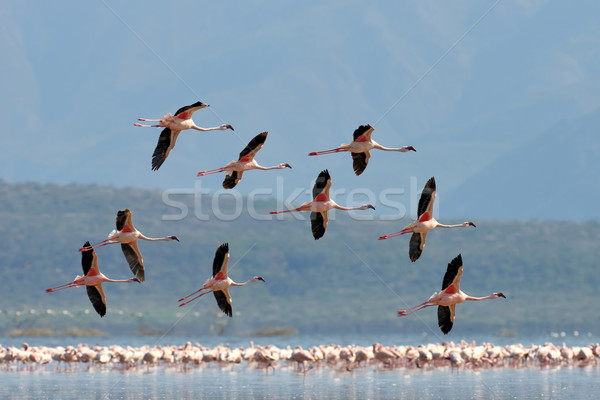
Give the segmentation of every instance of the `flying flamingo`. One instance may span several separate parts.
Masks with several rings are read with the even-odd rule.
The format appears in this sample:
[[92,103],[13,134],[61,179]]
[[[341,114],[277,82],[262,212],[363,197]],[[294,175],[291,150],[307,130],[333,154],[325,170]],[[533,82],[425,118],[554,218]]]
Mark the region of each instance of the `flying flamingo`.
[[[82,265],[84,276],[77,275],[74,281],[57,287],[47,289],[46,292],[52,292],[72,287],[79,287],[85,285],[89,299],[97,313],[102,317],[106,314],[106,297],[102,287],[102,282],[124,282],[128,283],[135,282],[141,282],[136,278],[132,278],[125,280],[116,280],[110,279],[100,272],[96,252],[91,248],[82,252]],[[83,247],[89,248],[90,244],[88,240]]]
[[257,152],[261,149],[265,142],[268,132],[262,132],[253,138],[245,148],[240,152],[238,161],[233,161],[223,167],[211,170],[198,172],[197,176],[203,176],[216,173],[227,172],[227,176],[223,182],[223,188],[228,189],[235,187],[242,177],[243,172],[252,169],[266,170],[292,168],[289,164],[285,163],[270,167],[264,167],[259,165],[254,159]]
[[176,236],[169,236],[161,238],[154,238],[146,237],[134,227],[131,218],[132,212],[128,209],[118,211],[116,219],[116,229],[111,232],[105,240],[90,246],[89,244],[79,249],[79,251],[85,251],[111,244],[117,243],[121,243],[122,250],[132,272],[142,283],[145,279],[145,274],[143,258],[138,248],[137,241],[139,239],[150,241],[180,241]]
[[343,144],[338,148],[330,150],[309,153],[309,156],[314,156],[318,155],[329,154],[345,151],[350,151],[353,159],[353,168],[356,175],[361,175],[366,168],[370,157],[370,150],[377,149],[387,151],[396,151],[400,152],[417,151],[413,146],[406,146],[399,148],[388,148],[380,145],[370,138],[374,128],[369,125],[361,125],[354,131],[353,140],[350,144]]
[[427,307],[438,305],[438,324],[444,334],[447,334],[452,328],[455,317],[455,306],[468,300],[473,301],[502,298],[506,298],[503,293],[494,293],[485,297],[471,297],[460,290],[460,281],[463,270],[463,265],[461,253],[449,263],[443,279],[442,289],[440,293],[435,293],[425,302],[405,310],[398,311],[398,316],[404,316],[420,310]]
[[328,221],[327,213],[329,209],[352,210],[357,210],[376,209],[370,204],[354,207],[345,207],[339,205],[329,198],[329,192],[331,184],[331,179],[328,170],[323,170],[319,175],[316,180],[313,190],[313,201],[306,202],[296,209],[280,211],[271,211],[270,214],[274,214],[301,211],[311,211],[311,223],[314,240],[318,240],[324,235]]
[[446,228],[461,228],[470,226],[477,227],[473,222],[467,221],[461,224],[451,225],[445,225],[440,223],[433,218],[433,208],[436,195],[436,184],[433,176],[427,182],[421,194],[418,206],[418,220],[405,227],[401,231],[381,236],[378,240],[382,240],[412,232],[413,234],[410,240],[409,247],[409,256],[412,262],[416,261],[421,255],[425,245],[427,233],[437,227]]
[[[262,277],[256,276],[245,282],[241,283],[237,283],[228,277],[228,272],[227,267],[229,256],[229,252],[228,243],[223,243],[216,251],[213,263],[213,275],[203,284],[202,288],[189,295],[177,300],[180,302],[179,307],[183,306],[196,299],[208,293],[213,292],[215,298],[220,309],[228,316],[232,318],[232,301],[228,289],[231,286],[243,286],[249,283],[259,281],[265,281]],[[203,291],[205,291],[186,301],[183,301]]]
[[152,170],[158,170],[174,147],[178,136],[182,130],[193,129],[200,131],[204,131],[224,130],[229,129],[234,130],[233,126],[225,124],[217,127],[203,128],[196,125],[192,119],[193,113],[198,110],[210,106],[199,101],[191,105],[180,108],[174,115],[168,114],[161,119],[152,119],[138,118],[139,121],[159,122],[157,125],[143,125],[139,123],[134,123],[134,126],[143,127],[164,127],[161,133],[156,147],[152,157]]

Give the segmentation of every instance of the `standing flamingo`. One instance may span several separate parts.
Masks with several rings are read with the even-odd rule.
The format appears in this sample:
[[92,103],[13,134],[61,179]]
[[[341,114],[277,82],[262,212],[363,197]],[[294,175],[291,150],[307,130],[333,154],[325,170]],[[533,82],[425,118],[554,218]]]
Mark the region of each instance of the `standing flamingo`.
[[223,182],[223,188],[228,189],[235,187],[242,177],[243,172],[252,169],[266,170],[292,168],[289,164],[285,163],[270,167],[264,167],[259,165],[254,159],[257,152],[261,149],[265,142],[268,132],[262,132],[253,138],[245,148],[240,152],[238,160],[230,162],[226,166],[212,170],[202,171],[197,174],[197,176],[203,176],[216,173],[227,172],[227,176]]
[[361,175],[366,168],[370,157],[370,150],[377,149],[387,151],[396,151],[400,152],[417,151],[413,146],[406,146],[399,148],[388,148],[380,145],[370,138],[374,128],[370,125],[361,125],[354,131],[353,140],[350,144],[341,144],[339,148],[323,151],[309,153],[309,156],[314,156],[318,155],[329,154],[345,151],[350,151],[353,159],[353,168],[356,175]]
[[191,105],[180,108],[174,115],[168,114],[161,119],[151,119],[139,118],[138,121],[143,121],[158,122],[158,125],[143,125],[135,122],[133,126],[144,127],[165,127],[161,133],[156,147],[152,157],[152,170],[158,170],[174,147],[178,136],[182,130],[193,129],[200,131],[208,131],[234,129],[231,125],[225,124],[217,127],[203,128],[196,125],[192,119],[193,113],[198,110],[210,106],[199,101]]
[[461,253],[449,263],[443,279],[442,289],[440,293],[435,293],[425,302],[405,310],[398,311],[398,316],[404,316],[420,310],[427,307],[438,305],[438,324],[444,334],[447,334],[452,328],[455,317],[455,305],[462,303],[468,300],[473,301],[502,298],[506,298],[503,293],[494,293],[485,297],[471,297],[460,290],[460,281],[463,270],[463,265]]
[[421,255],[425,245],[427,233],[437,227],[446,228],[461,228],[470,226],[477,227],[473,222],[467,221],[461,224],[451,225],[445,225],[440,223],[433,218],[433,208],[436,195],[436,184],[433,176],[427,182],[421,194],[418,206],[418,212],[419,218],[414,222],[404,228],[401,231],[381,236],[378,240],[382,240],[411,232],[413,233],[409,245],[409,256],[412,262],[416,261]]
[[176,236],[169,236],[161,238],[151,238],[145,236],[134,227],[131,218],[132,212],[128,209],[118,211],[116,219],[116,229],[111,232],[105,240],[90,246],[89,244],[79,249],[79,251],[85,251],[110,244],[121,243],[122,250],[132,272],[142,283],[145,279],[145,271],[143,262],[143,258],[140,252],[136,240],[141,239],[149,241],[180,241]]
[[[124,282],[128,283],[135,282],[141,282],[136,278],[132,278],[125,280],[116,280],[110,279],[100,272],[96,252],[91,248],[82,252],[82,265],[84,276],[77,275],[74,281],[57,287],[47,289],[46,292],[52,292],[72,287],[79,287],[85,285],[89,299],[97,313],[102,317],[106,314],[106,297],[102,287],[102,282]],[[88,240],[83,246],[87,248],[91,247]]]
[[[177,300],[180,302],[179,307],[183,306],[196,299],[208,293],[213,292],[215,298],[220,309],[228,316],[232,318],[232,301],[228,289],[231,286],[243,286],[249,283],[259,281],[265,281],[262,277],[256,276],[245,282],[241,283],[237,283],[228,277],[228,272],[227,267],[229,256],[229,252],[228,243],[223,243],[216,251],[213,263],[213,275],[203,284],[202,288],[189,295]],[[206,291],[190,299],[184,302],[187,299],[202,291]]]
[[280,211],[271,211],[270,214],[274,214],[301,211],[311,211],[311,223],[314,240],[318,240],[324,235],[328,221],[327,211],[331,209],[350,210],[358,210],[375,209],[374,205],[368,204],[356,207],[345,207],[339,205],[330,199],[329,192],[331,184],[331,179],[328,170],[324,170],[319,175],[316,180],[313,190],[313,201],[306,202],[296,209]]

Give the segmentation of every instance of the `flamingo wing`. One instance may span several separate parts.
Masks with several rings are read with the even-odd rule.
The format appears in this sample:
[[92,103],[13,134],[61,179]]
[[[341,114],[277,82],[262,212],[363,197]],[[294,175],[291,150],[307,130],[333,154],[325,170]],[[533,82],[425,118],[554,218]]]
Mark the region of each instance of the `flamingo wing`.
[[169,128],[165,128],[161,133],[158,140],[156,147],[152,156],[152,170],[155,171],[159,169],[166,159],[171,151],[174,147],[178,136],[181,131],[179,130],[172,130]]
[[231,189],[235,187],[241,180],[243,172],[244,171],[237,171],[233,170],[228,176],[227,174],[225,178],[222,185],[224,189]]
[[442,291],[449,293],[457,293],[460,289],[460,280],[462,275],[463,269],[463,264],[461,254],[460,254],[452,260],[448,265],[447,270],[444,276],[442,286]]
[[313,189],[313,199],[317,201],[325,201],[329,199],[329,191],[331,184],[331,178],[328,170],[325,170],[320,173],[315,182]]
[[447,334],[452,328],[455,315],[455,304],[450,306],[438,306],[438,324],[444,334]]
[[315,240],[317,240],[324,236],[328,221],[327,212],[311,212],[311,224],[313,236]]
[[371,135],[374,129],[371,125],[367,124],[368,125],[362,125],[360,126],[354,131],[353,136],[353,140],[358,142],[365,141],[370,141],[371,139]]
[[102,317],[106,314],[106,298],[102,288],[101,284],[95,286],[86,286],[87,295],[97,313]]
[[418,209],[418,216],[420,217],[426,212],[430,212],[429,216],[432,216],[434,202],[436,197],[436,187],[435,178],[431,177],[427,182],[422,192],[419,200]]
[[353,167],[354,171],[357,176],[362,174],[366,168],[368,164],[368,162],[370,158],[370,152],[368,151],[367,151],[359,153],[351,152],[352,160],[353,158]]
[[191,105],[186,106],[182,107],[176,111],[175,116],[176,118],[183,119],[189,119],[191,118],[193,113],[198,110],[207,107],[207,105],[199,101]]
[[132,212],[128,209],[118,211],[116,219],[116,230],[120,232],[132,232],[137,231],[133,225],[132,220]]
[[228,243],[223,243],[216,251],[215,256],[213,262],[213,277],[217,279],[227,279],[228,274],[227,267],[229,256],[229,252]]
[[255,136],[248,144],[239,154],[239,161],[248,161],[252,160],[256,154],[263,146],[266,140],[268,134],[269,133],[265,131]]
[[222,289],[224,290],[212,291],[219,307],[224,313],[230,317],[232,317],[232,311],[231,298],[229,294],[228,289]]
[[[82,267],[84,275],[88,275],[92,271],[91,275],[95,275],[99,274],[99,270],[97,262],[97,255],[94,249],[90,249],[82,252]],[[89,241],[86,241],[83,247],[88,248],[91,246]]]
[[124,255],[127,261],[132,272],[139,281],[142,282],[145,280],[145,271],[143,262],[143,258],[139,250],[137,245],[137,241],[127,243],[122,243],[121,246]]
[[412,234],[409,244],[409,255],[411,262],[415,262],[421,255],[424,247],[427,233],[418,233],[416,232]]

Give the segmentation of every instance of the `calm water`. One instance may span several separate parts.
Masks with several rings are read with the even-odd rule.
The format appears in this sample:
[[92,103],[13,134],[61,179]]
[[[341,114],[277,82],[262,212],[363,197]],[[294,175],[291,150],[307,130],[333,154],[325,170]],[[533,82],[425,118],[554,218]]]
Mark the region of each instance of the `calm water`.
[[[382,371],[373,366],[347,371],[337,371],[328,367],[315,367],[304,375],[282,361],[274,372],[250,368],[248,363],[224,366],[214,363],[184,372],[173,367],[155,367],[123,372],[112,368],[94,368],[90,373],[83,367],[75,367],[73,372],[55,372],[53,367],[30,371],[0,370],[0,399],[79,399],[83,397],[98,399],[159,399],[170,398],[187,399],[210,398],[239,399],[255,398],[284,399],[390,399],[394,398],[445,399],[559,399],[596,398],[600,390],[600,366],[520,369],[504,368],[474,370],[445,367],[433,369],[399,369]],[[224,342],[234,346],[248,346],[249,338],[231,337],[209,337],[195,338],[170,336],[165,338],[158,337],[30,338],[0,338],[0,345],[19,345],[25,341],[32,345],[74,345],[81,343],[107,345],[184,344],[187,339],[210,347]],[[256,344],[296,345],[309,346],[328,343],[369,345],[377,341],[386,344],[418,344],[440,341],[434,337],[392,335],[386,336],[304,336],[300,335],[254,339]],[[551,341],[557,344],[580,345],[598,342],[598,338],[579,335],[555,338],[548,336],[514,338],[478,337],[477,342],[488,341],[500,345],[520,342],[526,344]],[[457,341],[461,338],[447,338]]]

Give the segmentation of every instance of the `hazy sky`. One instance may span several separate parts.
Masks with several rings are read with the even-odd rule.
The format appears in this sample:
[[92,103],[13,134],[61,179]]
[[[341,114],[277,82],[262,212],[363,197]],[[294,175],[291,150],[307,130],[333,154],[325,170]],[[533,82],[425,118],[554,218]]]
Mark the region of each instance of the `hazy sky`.
[[[346,1],[313,2],[99,1],[42,2],[4,1],[0,7],[0,49],[3,55],[0,97],[6,149],[0,163],[0,179],[11,182],[31,181],[126,186],[188,191],[200,185],[214,194],[221,189],[223,174],[196,179],[197,171],[219,167],[234,159],[250,139],[261,131],[269,131],[267,142],[255,159],[264,166],[290,162],[293,170],[248,172],[236,189],[243,195],[278,192],[286,198],[297,189],[309,189],[321,169],[329,168],[340,203],[381,200],[383,190],[394,190],[395,200],[410,206],[428,178],[435,175],[442,209],[444,195],[472,197],[483,188],[465,188],[463,184],[511,154],[517,146],[536,146],[556,124],[597,113],[600,106],[600,3],[593,1],[564,2],[534,1],[427,1],[370,3]],[[151,158],[160,130],[132,126],[138,117],[158,118],[198,99],[212,106],[193,115],[196,123],[204,127],[232,123],[236,133],[182,132],[172,153],[158,172],[151,171]],[[307,152],[329,149],[350,141],[355,127],[368,123],[375,125],[374,139],[386,147],[415,146],[418,153],[403,154],[374,151],[366,172],[354,177],[349,154],[309,157]],[[491,182],[505,173],[519,175],[510,163],[505,170],[490,169]],[[449,206],[439,212],[456,215]],[[378,207],[378,213],[390,213],[390,208]],[[308,201],[308,194],[301,195],[297,202]],[[489,209],[487,217],[500,215]],[[587,171],[597,164],[583,166]]]

